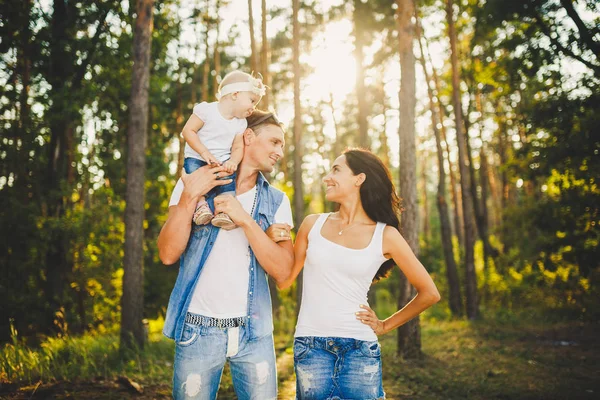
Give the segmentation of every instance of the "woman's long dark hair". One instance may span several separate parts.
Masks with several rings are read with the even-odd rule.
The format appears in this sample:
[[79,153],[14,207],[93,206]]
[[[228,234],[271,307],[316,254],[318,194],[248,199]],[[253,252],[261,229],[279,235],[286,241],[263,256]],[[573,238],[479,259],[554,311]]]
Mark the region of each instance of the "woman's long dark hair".
[[[377,222],[382,222],[395,228],[400,230],[399,216],[401,211],[400,204],[400,199],[396,193],[389,170],[378,157],[368,150],[360,149],[347,149],[343,154],[346,158],[346,162],[354,175],[364,173],[366,177],[360,188],[360,196],[363,208],[370,219]],[[394,259],[389,259],[381,265],[373,279],[374,283],[388,276],[395,264]]]

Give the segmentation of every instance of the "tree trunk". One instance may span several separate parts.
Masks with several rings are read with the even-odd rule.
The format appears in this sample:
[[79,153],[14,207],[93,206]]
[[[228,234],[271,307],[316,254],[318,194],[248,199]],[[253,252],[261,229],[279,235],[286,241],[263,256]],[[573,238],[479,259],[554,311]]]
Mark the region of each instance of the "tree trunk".
[[433,93],[427,68],[421,38],[422,33],[418,20],[416,26],[417,37],[420,47],[420,60],[424,73],[428,93],[430,110],[432,118],[432,127],[435,138],[439,177],[438,183],[437,204],[440,220],[440,225],[442,242],[444,257],[446,265],[446,274],[448,282],[450,310],[454,316],[462,316],[463,312],[463,308],[458,273],[453,251],[451,226],[448,211],[448,206],[446,202],[446,176],[441,136],[438,127],[437,111],[435,106]]
[[335,136],[331,148],[332,155],[331,156],[331,161],[335,160],[341,153],[342,149],[342,143],[340,143],[339,130],[338,122],[335,116],[335,110],[333,100],[333,93],[329,92],[329,98],[327,102],[329,106],[334,126]]
[[[301,73],[299,57],[300,57],[300,27],[298,19],[300,0],[293,0],[292,4],[293,8],[293,46],[292,51],[293,73],[294,99],[294,115],[293,136],[294,149],[293,158],[294,162],[293,169],[294,195],[293,199],[295,222],[296,229],[298,229],[304,217],[304,196],[302,176],[302,167],[303,153],[302,138],[303,134],[302,123],[302,114],[300,99],[300,83]],[[297,292],[298,306],[301,302],[302,290],[302,277],[297,278]]]
[[384,71],[381,71],[381,78],[379,90],[377,91],[378,95],[377,101],[381,104],[382,108],[383,123],[380,131],[379,138],[380,146],[379,151],[379,155],[384,165],[391,167],[390,158],[390,150],[388,145],[387,130],[388,123],[387,114],[387,106],[385,90],[385,83],[383,80]]
[[209,39],[209,35],[210,27],[207,23],[205,34],[205,55],[203,67],[202,93],[201,100],[205,102],[210,102],[211,98],[209,91],[210,67],[210,62]]
[[358,134],[358,146],[365,148],[369,148],[370,142],[368,135],[368,131],[366,93],[364,82],[364,57],[363,53],[364,41],[364,29],[362,25],[364,3],[360,0],[354,0],[354,9],[353,16],[354,24],[355,46],[356,72],[356,92],[358,103],[358,111],[357,115],[359,131]]
[[[30,106],[28,103],[31,80],[31,17],[32,0],[25,0],[21,3],[16,2],[15,6],[19,8],[19,20],[21,28],[19,34],[20,42],[17,46],[17,56],[13,87],[18,87],[17,83],[19,78],[21,84],[21,88],[19,93],[18,110],[15,109],[19,116],[18,123],[18,131],[25,135],[31,135],[31,129]],[[20,193],[19,200],[22,204],[26,205],[33,201],[38,201],[29,197],[30,191],[28,188],[31,175],[30,172],[30,166],[27,161],[29,157],[29,152],[24,147],[19,154],[19,158],[11,169],[14,173],[14,188],[18,186],[24,190],[17,191]],[[16,139],[17,134],[12,137]]]
[[216,0],[216,14],[217,18],[216,23],[216,36],[214,48],[214,58],[213,56],[215,74],[214,78],[213,91],[216,92],[218,88],[220,82],[221,76],[220,77],[221,71],[220,48],[219,44],[220,24],[221,23],[219,13],[221,3],[220,0]]
[[486,157],[487,165],[487,182],[489,183],[490,195],[491,199],[492,211],[491,220],[492,230],[496,230],[496,229],[501,223],[501,195],[500,190],[498,184],[498,178],[495,172],[499,169],[495,164],[494,158],[493,154],[488,160]]
[[424,242],[427,249],[431,243],[431,238],[429,222],[429,215],[427,193],[427,166],[428,162],[427,157],[426,150],[424,150],[420,153],[421,161],[421,180],[420,184],[421,188],[422,214],[422,225]]
[[[436,97],[439,111],[440,129],[441,138],[443,142],[443,147],[449,167],[450,187],[450,191],[453,208],[453,214],[454,230],[461,248],[464,244],[464,227],[462,221],[462,206],[457,191],[457,184],[452,161],[451,162],[449,144],[448,144],[444,122],[446,118],[445,108],[441,102],[439,95],[441,93],[441,89],[437,72],[430,57],[429,58],[429,62],[432,68],[432,75],[434,82],[437,95]],[[423,38],[427,50],[427,54],[430,54],[428,41],[424,36]]]
[[479,210],[477,218],[478,227],[478,231],[483,242],[484,272],[485,279],[483,289],[485,295],[488,289],[489,265],[490,258],[494,259],[496,255],[496,251],[492,246],[489,239],[489,216],[487,204],[488,196],[488,164],[485,152],[485,144],[482,133],[484,117],[483,108],[481,102],[481,93],[477,90],[475,99],[476,103],[476,109],[480,115],[479,130],[479,136],[482,144],[480,151],[480,167],[479,172],[481,195],[481,200],[477,200],[477,191],[473,184],[473,193],[475,201],[479,204]]
[[32,0],[22,0],[23,14],[24,23],[21,29],[20,38],[21,40],[20,47],[18,47],[17,64],[18,74],[21,80],[21,91],[19,97],[19,123],[21,130],[25,132],[29,122],[30,108],[28,103],[31,78],[31,59],[30,48],[31,34],[30,25]]
[[[416,179],[415,111],[416,101],[415,72],[415,61],[413,51],[413,24],[411,20],[414,14],[414,5],[413,0],[397,0],[397,21],[401,74],[401,83],[399,96],[400,104],[400,124],[399,128],[400,146],[400,192],[405,210],[401,217],[401,229],[404,237],[417,257],[419,253],[418,234],[418,213]],[[421,344],[419,316],[398,328],[398,354],[405,358],[417,358],[421,356]],[[409,282],[405,275],[401,273],[400,286],[400,294],[398,300],[398,307],[402,308],[416,295],[416,291]]]
[[[271,86],[270,80],[269,69],[269,45],[267,37],[267,17],[266,0],[261,0],[262,22],[262,30],[261,28],[262,36],[261,61],[261,73],[263,77],[263,83],[267,86]],[[269,110],[271,97],[270,90],[267,90],[261,101],[261,109]]]
[[[196,46],[193,59],[194,61],[191,68],[190,100],[191,98],[192,107],[196,104],[198,96],[198,70],[199,70],[197,62],[199,56],[201,52],[201,45],[203,41],[202,31],[201,28],[196,30]],[[181,137],[184,144],[186,142],[183,141],[183,137]],[[180,127],[183,128],[183,125]],[[204,91],[204,89],[201,90]]]
[[[176,174],[180,175],[184,165],[184,159],[185,141],[181,132],[183,128],[184,124],[183,105],[182,82],[177,82],[177,90],[176,123],[176,127],[174,131],[180,133],[176,135],[179,142],[179,148],[177,161],[177,170]],[[192,93],[195,93],[195,91],[192,87]],[[193,104],[195,104],[195,98],[194,100]],[[193,86],[193,79],[192,84]]]
[[448,26],[448,34],[450,39],[452,74],[452,85],[453,89],[452,94],[455,119],[455,125],[458,147],[458,160],[461,179],[461,190],[463,202],[463,211],[465,231],[465,249],[466,299],[467,317],[475,320],[478,316],[477,283],[477,279],[475,271],[474,256],[475,229],[474,222],[473,201],[470,190],[470,177],[467,156],[467,151],[466,136],[463,130],[462,106],[460,97],[458,59],[457,55],[456,40],[457,40],[453,17],[453,0],[448,0],[446,9]]
[[125,219],[125,240],[124,261],[123,294],[121,302],[121,349],[130,348],[142,348],[146,339],[143,322],[143,232],[144,210],[145,152],[147,141],[150,69],[151,37],[153,26],[153,14],[154,0],[137,0],[136,8],[137,14],[135,25],[133,48],[133,64],[127,140],[128,146],[126,200]]
[[[73,115],[69,105],[67,84],[73,71],[73,55],[67,50],[70,38],[68,34],[74,19],[68,17],[71,15],[70,5],[64,0],[54,0],[51,24],[50,65],[48,79],[53,89],[48,93],[52,100],[48,116],[51,136],[48,148],[48,158],[46,185],[44,190],[45,198],[44,208],[47,212],[48,217],[58,219],[63,218],[67,201],[64,188],[71,167],[68,163],[69,153],[73,150],[67,147],[72,141],[67,137],[73,133],[71,127]],[[45,293],[50,310],[46,324],[51,327],[55,312],[62,306],[62,299],[66,285],[68,281],[67,277],[70,268],[68,258],[68,240],[65,230],[61,228],[59,223],[47,230],[49,245],[45,257],[46,274]]]
[[[279,292],[277,288],[276,281],[269,275],[269,284],[270,292],[272,303],[272,310],[274,316],[278,316],[281,300],[279,296]],[[294,155],[294,182],[296,182],[295,171],[299,168],[296,168],[296,155],[297,151],[295,148]],[[296,31],[294,31],[294,41],[296,38]],[[296,136],[296,128],[294,128],[294,136]],[[298,191],[298,186],[295,186],[295,193],[297,189]],[[265,97],[266,103],[268,103],[268,99]],[[296,69],[294,69],[294,73],[297,73]],[[298,215],[297,210],[294,215]],[[294,193],[294,202],[296,197]],[[294,29],[296,29],[296,25],[294,25]],[[295,225],[299,227],[299,224],[295,224]],[[298,23],[295,20],[294,24]],[[265,25],[266,21],[265,19]],[[266,24],[265,28],[266,29]]]
[[[498,128],[497,132],[498,140],[498,152],[500,165],[502,166],[500,174],[500,186],[499,190],[500,198],[500,220],[502,220],[508,211],[511,197],[507,164],[511,156],[511,144],[506,117],[504,112],[502,99],[497,104],[496,109]],[[510,234],[508,233],[509,225],[501,223],[501,228],[502,242],[506,242],[505,238]]]
[[258,63],[257,58],[258,58],[256,41],[255,38],[254,22],[253,13],[253,8],[252,6],[253,0],[248,0],[249,18],[249,28],[251,48],[250,63],[252,72],[258,72]]

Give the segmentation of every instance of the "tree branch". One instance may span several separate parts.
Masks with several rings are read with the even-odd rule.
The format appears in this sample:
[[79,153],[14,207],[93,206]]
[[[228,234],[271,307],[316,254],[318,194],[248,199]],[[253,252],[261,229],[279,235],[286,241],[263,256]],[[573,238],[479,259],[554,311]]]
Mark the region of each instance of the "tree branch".
[[581,19],[573,5],[572,0],[561,0],[561,3],[569,16],[574,22],[578,29],[580,37],[580,40],[584,46],[591,50],[597,57],[600,55],[600,44],[595,41],[589,30],[589,29]]
[[577,55],[570,49],[562,45],[558,39],[552,37],[550,30],[546,25],[543,20],[539,15],[535,15],[534,19],[537,24],[540,28],[543,33],[548,37],[551,42],[558,50],[566,55],[575,59],[579,61],[594,71],[595,75],[600,76],[600,65],[597,65],[583,58],[579,55]]
[[110,7],[107,7],[105,12],[104,12],[99,20],[97,29],[92,39],[91,44],[86,57],[80,65],[75,74],[71,84],[72,89],[77,89],[80,87],[87,68],[91,62],[96,51],[98,43],[106,25],[106,20],[110,11]]

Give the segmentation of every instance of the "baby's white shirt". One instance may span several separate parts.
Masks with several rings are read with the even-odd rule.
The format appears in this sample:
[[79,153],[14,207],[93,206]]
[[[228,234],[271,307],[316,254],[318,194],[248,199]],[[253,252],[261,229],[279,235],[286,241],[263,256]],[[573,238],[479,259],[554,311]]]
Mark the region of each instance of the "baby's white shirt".
[[[207,147],[211,154],[221,162],[228,160],[231,155],[231,149],[235,136],[244,132],[247,127],[247,123],[246,119],[234,118],[228,120],[222,116],[218,108],[218,102],[202,102],[194,106],[193,113],[204,122],[203,127],[196,133],[203,145]],[[190,157],[205,161],[186,141],[184,152],[184,157]]]

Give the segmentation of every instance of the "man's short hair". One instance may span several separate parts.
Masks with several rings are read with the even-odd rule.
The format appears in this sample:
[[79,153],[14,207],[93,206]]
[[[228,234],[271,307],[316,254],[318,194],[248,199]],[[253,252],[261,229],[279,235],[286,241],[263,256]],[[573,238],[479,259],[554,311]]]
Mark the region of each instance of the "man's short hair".
[[250,116],[246,118],[247,122],[248,128],[252,129],[256,132],[258,130],[262,127],[267,125],[271,125],[276,126],[284,130],[283,124],[278,120],[275,114],[270,112],[259,110],[255,110]]

